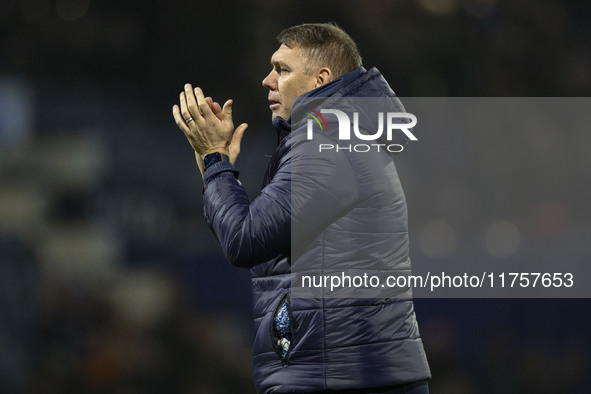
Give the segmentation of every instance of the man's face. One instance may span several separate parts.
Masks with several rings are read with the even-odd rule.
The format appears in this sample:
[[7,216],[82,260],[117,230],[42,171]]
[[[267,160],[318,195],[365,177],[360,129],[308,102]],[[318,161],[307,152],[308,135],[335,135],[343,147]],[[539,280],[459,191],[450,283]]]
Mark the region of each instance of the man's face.
[[272,69],[262,82],[263,86],[269,89],[268,99],[271,103],[270,108],[272,112],[272,118],[279,116],[286,120],[290,117],[292,105],[296,98],[305,93],[315,88],[317,80],[315,74],[309,75],[303,74],[304,66],[299,46],[290,48],[282,44],[276,52],[272,55],[271,60]]

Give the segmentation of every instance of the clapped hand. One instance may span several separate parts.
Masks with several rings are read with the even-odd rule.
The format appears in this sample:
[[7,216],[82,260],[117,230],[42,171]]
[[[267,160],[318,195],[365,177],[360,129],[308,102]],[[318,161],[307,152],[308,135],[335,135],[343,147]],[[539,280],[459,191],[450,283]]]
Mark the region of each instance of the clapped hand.
[[186,84],[184,91],[180,93],[179,105],[173,105],[173,116],[177,125],[183,132],[196,153],[196,159],[202,171],[201,160],[206,154],[217,152],[224,153],[230,157],[230,161],[234,164],[240,152],[240,145],[244,132],[248,126],[245,122],[234,130],[232,118],[232,100],[227,100],[223,107],[209,97],[205,97],[202,90],[197,86],[194,90],[190,84]]

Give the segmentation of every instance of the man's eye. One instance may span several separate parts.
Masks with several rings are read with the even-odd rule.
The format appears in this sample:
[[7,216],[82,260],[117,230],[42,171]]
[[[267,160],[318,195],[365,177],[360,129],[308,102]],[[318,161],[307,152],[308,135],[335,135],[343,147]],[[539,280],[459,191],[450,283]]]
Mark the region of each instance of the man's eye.
[[284,68],[280,68],[280,72],[288,72],[288,69]]

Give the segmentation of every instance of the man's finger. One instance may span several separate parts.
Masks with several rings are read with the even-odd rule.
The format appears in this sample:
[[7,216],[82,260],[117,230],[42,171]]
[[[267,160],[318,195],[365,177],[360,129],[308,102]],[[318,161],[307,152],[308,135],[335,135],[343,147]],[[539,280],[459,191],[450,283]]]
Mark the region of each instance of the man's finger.
[[232,119],[232,110],[233,100],[229,99],[230,100],[227,100],[223,107],[223,115],[225,119],[230,120]]
[[[208,104],[203,93],[202,89],[198,87],[197,86],[194,90],[196,98],[198,109],[199,110],[202,117],[206,118],[212,115],[213,115],[213,113]],[[193,91],[191,94],[193,95]]]
[[175,122],[178,126],[185,134],[186,136],[189,131],[189,130],[186,124],[185,120],[181,114],[181,111],[177,105],[174,105],[172,110],[173,112],[173,116],[175,120]]
[[206,97],[206,101],[214,114],[218,119],[223,120],[223,115],[221,107],[219,103],[212,101],[214,100],[210,97]]
[[[195,115],[195,113],[200,114],[194,110],[190,110],[189,107],[186,93],[183,90],[180,94],[179,102],[180,100],[180,113],[183,119],[187,126],[190,126],[190,123],[194,121],[202,121],[203,117],[199,115]],[[196,108],[196,106],[193,107]]]
[[214,114],[221,120],[223,119],[223,114],[222,109],[219,103],[215,102],[214,102],[211,107]]
[[198,106],[191,84],[187,83],[184,87],[184,91],[186,99],[187,107],[191,117],[197,120],[203,117],[203,112]]

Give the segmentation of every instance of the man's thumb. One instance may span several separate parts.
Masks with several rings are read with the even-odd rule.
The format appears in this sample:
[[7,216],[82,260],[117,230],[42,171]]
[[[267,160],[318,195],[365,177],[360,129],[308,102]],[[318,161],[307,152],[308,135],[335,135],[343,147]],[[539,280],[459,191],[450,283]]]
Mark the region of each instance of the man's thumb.
[[247,123],[243,123],[237,127],[234,132],[232,139],[232,144],[236,144],[240,145],[244,134],[246,129],[247,129],[248,125]]
[[236,164],[235,163],[240,152],[240,147],[243,136],[245,131],[248,126],[245,122],[235,129],[229,148],[230,160],[232,164]]

